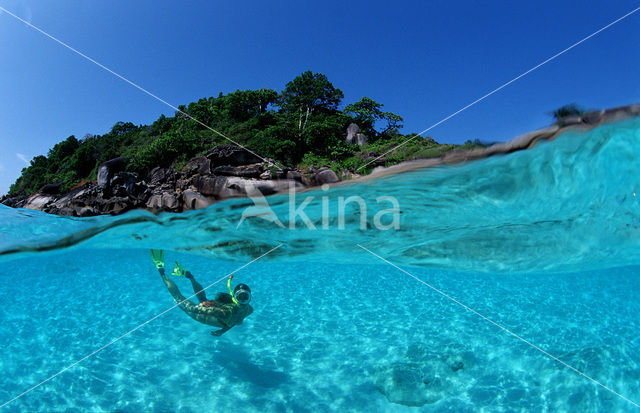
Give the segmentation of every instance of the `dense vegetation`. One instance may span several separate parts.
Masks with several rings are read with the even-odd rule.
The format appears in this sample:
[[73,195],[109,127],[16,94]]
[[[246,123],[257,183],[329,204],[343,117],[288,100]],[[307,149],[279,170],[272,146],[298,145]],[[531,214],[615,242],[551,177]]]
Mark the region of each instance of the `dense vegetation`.
[[[383,105],[367,97],[338,110],[344,95],[342,91],[331,84],[325,75],[308,71],[289,82],[281,93],[270,89],[242,90],[197,101],[180,107],[173,117],[160,116],[153,124],[137,126],[129,122],[119,122],[105,135],[86,135],[82,140],[71,136],[51,148],[46,156],[36,156],[10,189],[9,195],[24,195],[33,193],[47,183],[63,182],[62,190],[67,190],[84,181],[95,180],[97,167],[100,163],[115,157],[123,156],[129,159],[128,169],[144,176],[155,166],[181,168],[189,158],[205,152],[215,145],[230,143],[221,134],[265,157],[270,157],[283,164],[303,168],[329,166],[337,172],[354,171],[368,162],[372,156],[384,153],[416,134],[399,134],[403,119],[399,115],[382,111]],[[463,145],[441,145],[431,138],[417,137],[384,158],[387,165],[414,158],[433,157],[455,149],[468,149],[481,144],[469,141]],[[353,122],[357,123],[370,142],[362,146],[345,142],[346,127]],[[358,172],[365,174],[371,166]]]
[[575,103],[570,103],[552,111],[551,114],[556,121],[557,122],[561,122],[563,118],[574,116],[581,116],[587,113],[588,111],[579,105]]

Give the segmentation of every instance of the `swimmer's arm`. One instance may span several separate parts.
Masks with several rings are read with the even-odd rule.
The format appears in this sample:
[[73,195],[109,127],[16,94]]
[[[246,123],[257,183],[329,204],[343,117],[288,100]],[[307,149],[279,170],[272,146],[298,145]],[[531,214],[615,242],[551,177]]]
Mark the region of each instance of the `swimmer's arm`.
[[244,319],[245,318],[249,316],[253,312],[253,308],[250,306],[248,306],[248,309],[246,315],[239,319],[237,323],[239,325],[243,323]]

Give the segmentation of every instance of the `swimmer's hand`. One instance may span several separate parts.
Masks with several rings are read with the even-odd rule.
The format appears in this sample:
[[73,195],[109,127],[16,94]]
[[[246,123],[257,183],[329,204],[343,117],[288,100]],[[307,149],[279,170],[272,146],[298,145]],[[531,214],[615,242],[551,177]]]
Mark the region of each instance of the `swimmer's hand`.
[[176,265],[172,273],[173,276],[188,277],[189,279],[189,272],[177,261],[176,260]]
[[218,337],[225,333],[225,332],[229,330],[229,328],[222,328],[222,329],[214,331],[211,331],[211,335]]

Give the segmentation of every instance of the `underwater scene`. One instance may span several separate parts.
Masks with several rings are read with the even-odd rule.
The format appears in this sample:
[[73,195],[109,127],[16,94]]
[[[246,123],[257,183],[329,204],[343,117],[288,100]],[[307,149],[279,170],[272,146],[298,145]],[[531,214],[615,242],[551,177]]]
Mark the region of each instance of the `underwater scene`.
[[[588,131],[575,129],[527,150],[462,164],[420,169],[347,184],[257,199],[230,199],[201,210],[178,214],[135,211],[119,216],[77,218],[48,215],[38,211],[0,207],[0,304],[0,402],[2,411],[147,411],[194,412],[212,408],[246,412],[363,411],[407,412],[544,411],[612,412],[637,411],[640,400],[640,183],[640,118],[605,124]],[[152,261],[149,249],[163,250],[167,276],[185,297],[197,303],[191,283],[179,269],[187,269],[212,297],[241,283],[250,286],[253,312],[223,335],[212,336],[214,328],[191,319],[175,301]],[[177,260],[176,276],[169,275]]]

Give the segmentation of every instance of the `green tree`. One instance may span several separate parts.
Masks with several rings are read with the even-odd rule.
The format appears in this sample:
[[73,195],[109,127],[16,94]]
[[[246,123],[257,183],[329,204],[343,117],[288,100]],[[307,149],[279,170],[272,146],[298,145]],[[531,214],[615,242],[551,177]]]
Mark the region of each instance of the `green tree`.
[[[368,97],[364,97],[359,101],[345,107],[344,112],[350,115],[365,133],[372,137],[376,135],[383,135],[393,132],[397,133],[402,126],[403,117],[390,112],[383,112],[381,109],[384,105]],[[375,129],[375,125],[377,121],[386,121],[387,124],[385,129],[378,133]]]
[[373,132],[376,120],[380,119],[383,113],[381,109],[383,105],[367,97],[362,97],[360,101],[347,105],[344,110],[345,113],[352,116],[354,120],[363,131]]
[[306,152],[310,152],[333,159],[338,159],[344,157],[347,152],[353,152],[354,146],[345,143],[343,136],[347,126],[351,120],[350,117],[338,111],[324,111],[315,115],[308,123],[308,125],[302,136],[303,140],[299,146],[301,149],[295,162],[300,161]]
[[129,122],[117,122],[112,128],[110,133],[115,136],[116,136],[129,133],[138,129],[133,123]]
[[403,118],[396,114],[389,112],[384,112],[382,119],[386,121],[387,125],[385,129],[380,133],[383,135],[392,133],[397,134],[399,130],[405,125],[402,124]]
[[80,145],[73,154],[70,159],[69,165],[69,169],[75,171],[80,178],[87,178],[96,166],[97,162],[95,156],[95,147],[97,138],[91,135],[87,135],[81,142]]
[[42,186],[47,183],[46,180],[49,174],[50,164],[49,160],[44,155],[39,155],[30,160],[30,165],[22,169],[21,175],[9,189],[9,195],[28,195],[34,193]]
[[151,125],[149,132],[152,135],[158,136],[168,131],[171,127],[174,121],[174,117],[168,118],[163,114]]
[[270,105],[276,103],[278,98],[278,93],[271,89],[262,89],[258,90],[238,90],[225,96],[222,98],[225,114],[228,118],[236,122],[244,122],[253,117],[259,116],[265,113]]
[[112,128],[110,132],[98,137],[94,149],[94,158],[100,163],[116,157],[120,156],[129,148],[144,129],[137,126],[130,122],[117,122]]
[[279,117],[276,124],[267,127],[259,131],[248,141],[249,147],[261,155],[270,157],[289,164],[295,164],[299,156],[298,146],[296,143],[296,137],[292,136],[290,126],[285,119]]
[[54,172],[59,169],[67,158],[71,156],[77,150],[80,145],[79,141],[74,137],[76,136],[71,135],[65,140],[54,145],[54,147],[49,150],[47,156],[49,163],[52,168],[49,172]]
[[180,107],[183,111],[194,119],[185,118],[187,119],[181,119],[185,122],[192,123],[192,127],[194,130],[201,129],[207,129],[202,124],[206,125],[211,127],[218,119],[219,111],[214,103],[215,99],[211,98],[207,99],[203,98],[189,104],[188,107]]
[[301,136],[308,123],[310,117],[319,109],[336,110],[344,95],[342,91],[334,87],[324,74],[307,71],[287,83],[286,87],[282,93],[280,106],[287,112],[297,115],[297,125],[298,135]]
[[557,122],[558,121],[565,117],[574,116],[580,116],[586,113],[586,110],[577,104],[575,103],[570,103],[552,111],[551,114]]

